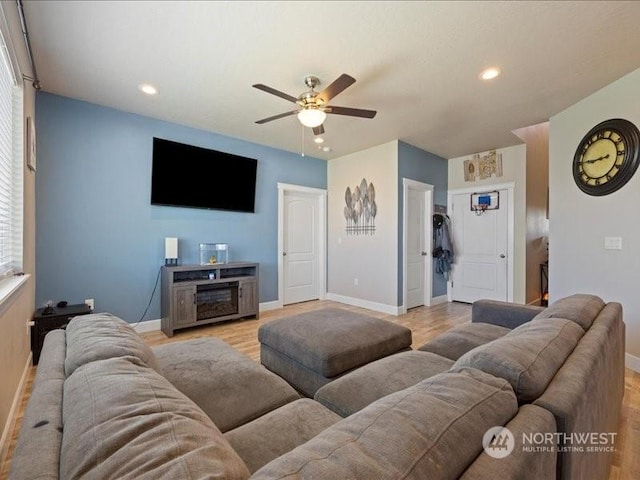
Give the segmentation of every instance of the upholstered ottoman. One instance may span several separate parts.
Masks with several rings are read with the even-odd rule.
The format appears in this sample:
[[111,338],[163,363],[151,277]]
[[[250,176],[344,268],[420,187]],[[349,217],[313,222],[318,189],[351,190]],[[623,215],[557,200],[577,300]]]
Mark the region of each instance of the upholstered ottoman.
[[411,341],[411,331],[407,328],[387,321],[337,308],[328,308],[277,320],[261,326],[257,334],[261,345],[261,362],[265,367],[281,376],[303,394],[312,397],[319,388],[340,376],[353,369],[400,351],[410,349]]

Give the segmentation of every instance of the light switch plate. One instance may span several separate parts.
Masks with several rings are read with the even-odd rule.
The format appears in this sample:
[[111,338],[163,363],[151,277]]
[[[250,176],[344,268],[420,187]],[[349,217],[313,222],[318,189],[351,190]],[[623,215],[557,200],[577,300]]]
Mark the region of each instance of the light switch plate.
[[622,238],[620,237],[605,237],[604,240],[604,248],[608,250],[622,250]]

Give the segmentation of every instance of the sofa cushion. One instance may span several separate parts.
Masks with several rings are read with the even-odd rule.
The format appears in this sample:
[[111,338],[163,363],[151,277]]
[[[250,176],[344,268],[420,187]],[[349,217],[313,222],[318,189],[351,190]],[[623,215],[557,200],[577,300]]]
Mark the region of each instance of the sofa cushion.
[[545,309],[543,307],[517,304],[512,302],[508,302],[484,299],[473,302],[471,320],[474,323],[479,322],[484,323],[488,323],[512,329],[530,321],[539,313]]
[[100,313],[75,317],[66,327],[67,337],[67,354],[65,362],[65,373],[68,378],[79,367],[90,362],[109,358],[125,356],[133,356],[138,358],[161,374],[159,365],[152,351],[129,324],[119,318],[107,313]]
[[569,320],[553,319],[556,321],[530,322],[520,326],[501,338],[472,350],[463,356],[455,363],[455,367],[473,367],[509,381],[521,403],[529,403],[540,396],[576,345],[584,332],[577,324]]
[[[464,480],[490,479],[509,480],[538,479],[556,479],[556,464],[557,450],[554,436],[557,432],[555,419],[552,413],[542,408],[530,404],[521,406],[516,416],[505,426],[512,434],[514,438],[514,446],[507,458],[496,458],[490,455],[484,450],[459,479]],[[538,443],[523,440],[525,434],[534,437]],[[543,437],[552,440],[539,440]],[[496,448],[500,449],[503,445],[497,445]],[[606,477],[592,477],[594,478],[608,478]],[[585,476],[576,478],[589,478]]]
[[153,350],[162,369],[163,376],[198,405],[214,422],[222,432],[235,428],[300,397],[295,390],[281,378],[218,338],[209,337],[157,346]]
[[308,399],[300,399],[281,407],[253,421],[225,433],[226,438],[248,467],[252,473],[276,458],[290,451],[309,440],[338,421],[342,418],[315,401]]
[[507,423],[517,412],[517,401],[509,383],[474,369],[460,369],[434,376],[413,386],[382,398],[362,410],[330,427],[309,441],[266,465],[253,475],[252,479],[314,478],[323,479],[394,479],[405,478],[438,480],[456,478],[462,474],[482,450],[482,437],[489,428]]
[[221,478],[245,479],[250,476],[247,468],[212,421],[191,401],[177,390],[164,378],[136,357],[120,357],[91,362],[80,367],[66,380],[63,401],[63,418],[64,424],[60,471],[60,477],[68,480],[82,478],[109,479],[156,479],[163,478],[198,479]]
[[593,322],[605,305],[604,301],[597,296],[584,294],[575,294],[558,300],[534,317],[534,321],[539,319],[552,318],[558,318],[569,319],[581,326],[584,331],[588,330],[591,326]]
[[509,328],[486,323],[466,323],[448,330],[427,342],[419,348],[420,351],[431,352],[450,359],[454,361],[469,351],[479,346],[487,343],[503,336],[511,331]]
[[425,379],[446,371],[452,367],[454,361],[432,353],[417,351],[409,351],[392,355],[365,365],[331,382],[318,390],[313,398],[341,416],[346,417],[387,395],[411,386]]

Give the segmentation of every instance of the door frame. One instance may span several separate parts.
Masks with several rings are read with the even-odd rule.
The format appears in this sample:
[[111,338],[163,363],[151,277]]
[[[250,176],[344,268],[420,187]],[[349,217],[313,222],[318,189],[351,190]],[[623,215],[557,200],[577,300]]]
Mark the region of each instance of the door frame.
[[[432,229],[432,218],[434,207],[434,186],[432,185],[403,177],[403,223],[402,240],[403,248],[402,301],[401,314],[407,314],[407,259],[407,246],[408,198],[410,189],[419,191],[424,193],[425,198],[425,229],[423,233],[425,236],[425,247],[427,254],[427,258],[431,260],[431,252],[433,248]],[[432,290],[433,262],[425,259],[424,305],[428,307],[432,305]]]
[[317,221],[318,263],[317,267],[318,277],[319,299],[322,300],[326,299],[327,287],[327,270],[326,266],[327,252],[327,244],[326,240],[327,230],[327,190],[279,182],[277,185],[278,191],[278,238],[277,242],[278,288],[278,296],[276,309],[284,307],[284,260],[283,256],[284,248],[284,197],[286,192],[295,193],[301,193],[316,197],[318,209]]
[[[487,190],[507,190],[508,205],[507,212],[507,301],[513,303],[515,282],[514,275],[515,230],[515,197],[514,192],[515,186],[515,182],[507,182],[509,183],[491,184],[484,184],[470,187],[448,190],[447,197],[447,206],[448,212],[452,213],[453,209],[453,196],[459,194],[470,194]],[[452,303],[452,290],[450,279],[447,283],[447,300]],[[455,243],[456,239],[454,237],[454,260],[455,258]]]

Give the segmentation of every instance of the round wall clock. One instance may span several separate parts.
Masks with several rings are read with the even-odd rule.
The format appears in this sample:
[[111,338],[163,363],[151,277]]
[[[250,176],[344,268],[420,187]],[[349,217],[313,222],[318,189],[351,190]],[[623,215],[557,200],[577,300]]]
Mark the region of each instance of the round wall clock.
[[634,124],[624,119],[609,119],[595,126],[586,134],[577,147],[573,162],[573,177],[578,187],[584,192],[590,195],[597,196],[607,195],[616,191],[626,184],[631,178],[637,169],[640,162],[640,132]]

